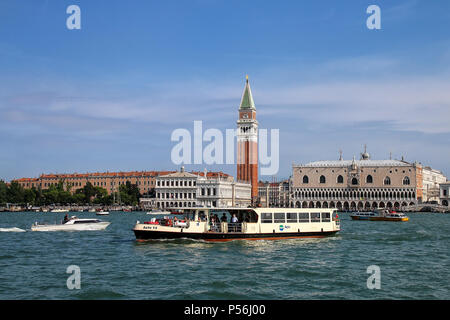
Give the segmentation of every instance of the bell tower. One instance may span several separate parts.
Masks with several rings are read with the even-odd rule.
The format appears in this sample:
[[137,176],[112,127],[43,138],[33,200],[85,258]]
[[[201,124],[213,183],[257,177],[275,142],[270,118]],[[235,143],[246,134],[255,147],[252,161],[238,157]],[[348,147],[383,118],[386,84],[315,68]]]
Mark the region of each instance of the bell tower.
[[239,118],[237,122],[237,180],[251,183],[251,191],[252,203],[255,203],[258,196],[258,123],[256,119],[256,110],[251,91],[248,76],[246,76],[246,82],[239,109]]

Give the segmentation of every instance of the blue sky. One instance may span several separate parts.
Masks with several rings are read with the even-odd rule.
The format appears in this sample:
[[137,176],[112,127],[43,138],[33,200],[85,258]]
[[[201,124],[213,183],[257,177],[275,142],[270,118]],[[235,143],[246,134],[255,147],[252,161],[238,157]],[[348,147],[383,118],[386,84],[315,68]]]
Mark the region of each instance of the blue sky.
[[[169,156],[174,143],[170,141],[171,132],[179,127],[193,131],[193,120],[203,120],[203,128],[234,129],[246,74],[249,74],[260,128],[280,128],[280,168],[278,177],[289,177],[293,163],[339,158],[339,148],[347,160],[359,155],[366,143],[373,159],[400,158],[429,165],[450,175],[450,2],[417,0],[375,1],[233,1],[227,0],[151,1],[1,0],[0,5],[0,179],[35,177],[42,173],[176,169]],[[68,30],[66,8],[73,3],[81,7],[81,30]],[[371,3],[381,7],[381,30],[368,30],[366,9]],[[186,168],[220,170],[235,175],[235,165],[212,166],[200,165]]]

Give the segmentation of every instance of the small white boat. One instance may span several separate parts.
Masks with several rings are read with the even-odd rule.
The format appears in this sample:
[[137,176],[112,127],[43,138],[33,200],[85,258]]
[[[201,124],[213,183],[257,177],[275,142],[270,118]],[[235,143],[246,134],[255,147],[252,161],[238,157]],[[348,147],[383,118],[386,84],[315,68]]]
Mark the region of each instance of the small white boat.
[[27,231],[16,227],[12,227],[10,228],[0,228],[0,232],[25,232]]
[[88,212],[92,212],[90,213],[95,212],[96,212],[96,210],[92,208],[93,209],[89,209]]
[[60,224],[56,224],[52,225],[48,224],[38,224],[36,221],[31,227],[31,231],[79,231],[100,230],[104,230],[111,222],[107,222],[97,219],[80,219],[73,216],[67,222]]
[[100,211],[95,214],[97,215],[109,215],[109,212],[107,211]]
[[60,213],[69,212],[69,210],[67,209],[54,209],[50,211],[53,213]]
[[149,215],[169,215],[172,213],[169,211],[165,211],[157,210],[153,210],[155,211],[150,211],[146,213]]

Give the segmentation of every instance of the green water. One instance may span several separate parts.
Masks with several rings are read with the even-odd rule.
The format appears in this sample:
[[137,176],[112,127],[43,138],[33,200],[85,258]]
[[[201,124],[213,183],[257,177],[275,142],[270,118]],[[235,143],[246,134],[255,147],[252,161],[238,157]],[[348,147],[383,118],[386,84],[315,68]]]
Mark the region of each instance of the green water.
[[[450,269],[450,215],[425,213],[409,214],[410,222],[384,222],[352,221],[347,214],[340,214],[342,231],[335,236],[329,238],[267,241],[237,241],[222,243],[207,243],[200,241],[183,240],[137,243],[131,230],[136,220],[145,221],[150,219],[144,212],[123,213],[111,212],[110,216],[101,216],[102,220],[111,221],[111,225],[103,231],[65,232],[29,232],[30,226],[35,221],[53,222],[62,220],[64,213],[0,213],[0,228],[20,227],[28,232],[0,232],[0,299],[296,299],[450,299],[450,281],[447,274]],[[81,273],[81,289],[68,290],[66,283],[69,276],[65,271],[70,264],[79,266]],[[380,289],[367,289],[367,280],[370,275],[366,272],[369,265],[380,266]],[[80,217],[98,217],[91,213],[75,213]]]

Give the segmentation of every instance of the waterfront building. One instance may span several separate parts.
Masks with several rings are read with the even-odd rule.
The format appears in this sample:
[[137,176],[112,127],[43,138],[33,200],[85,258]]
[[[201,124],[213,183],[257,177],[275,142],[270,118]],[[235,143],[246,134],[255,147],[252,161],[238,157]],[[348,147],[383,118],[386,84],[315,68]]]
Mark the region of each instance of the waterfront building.
[[388,208],[397,209],[422,202],[423,196],[423,169],[421,164],[408,162],[403,160],[371,160],[369,155],[366,151],[361,154],[360,160],[343,160],[342,155],[338,161],[317,161],[301,165],[293,165],[290,197],[291,201],[291,207],[314,208],[320,207],[325,208],[333,207],[347,211],[364,210],[368,211],[378,208]]
[[258,206],[263,207],[290,207],[290,179],[279,182],[266,182],[260,181],[258,189]]
[[450,181],[446,181],[448,182],[442,183],[439,186],[439,203],[440,205],[448,207],[450,203]]
[[84,188],[89,181],[94,187],[101,187],[107,190],[108,194],[111,194],[118,191],[120,185],[124,185],[128,182],[132,184],[137,185],[140,193],[144,194],[148,193],[155,188],[155,178],[160,175],[165,175],[175,171],[132,171],[130,172],[107,172],[60,174],[43,174],[38,178],[24,178],[13,180],[20,184],[23,188],[28,189],[35,188],[45,190],[49,188],[53,185],[58,185],[58,183],[63,182],[65,190],[69,190],[73,193],[80,189]]
[[256,203],[258,195],[258,123],[256,119],[256,110],[251,91],[250,85],[247,76],[244,90],[239,107],[239,118],[237,122],[237,181],[245,181],[251,184],[251,191],[252,203]]
[[209,207],[228,207],[241,206],[248,207],[251,203],[251,184],[243,182],[235,182],[233,176],[220,172],[186,172],[183,166],[179,172],[163,175],[156,178],[155,196],[156,194],[155,204],[157,208],[190,207],[202,206]]
[[439,202],[439,188],[440,184],[447,182],[447,177],[440,171],[432,168],[428,166],[423,167],[423,202]]

